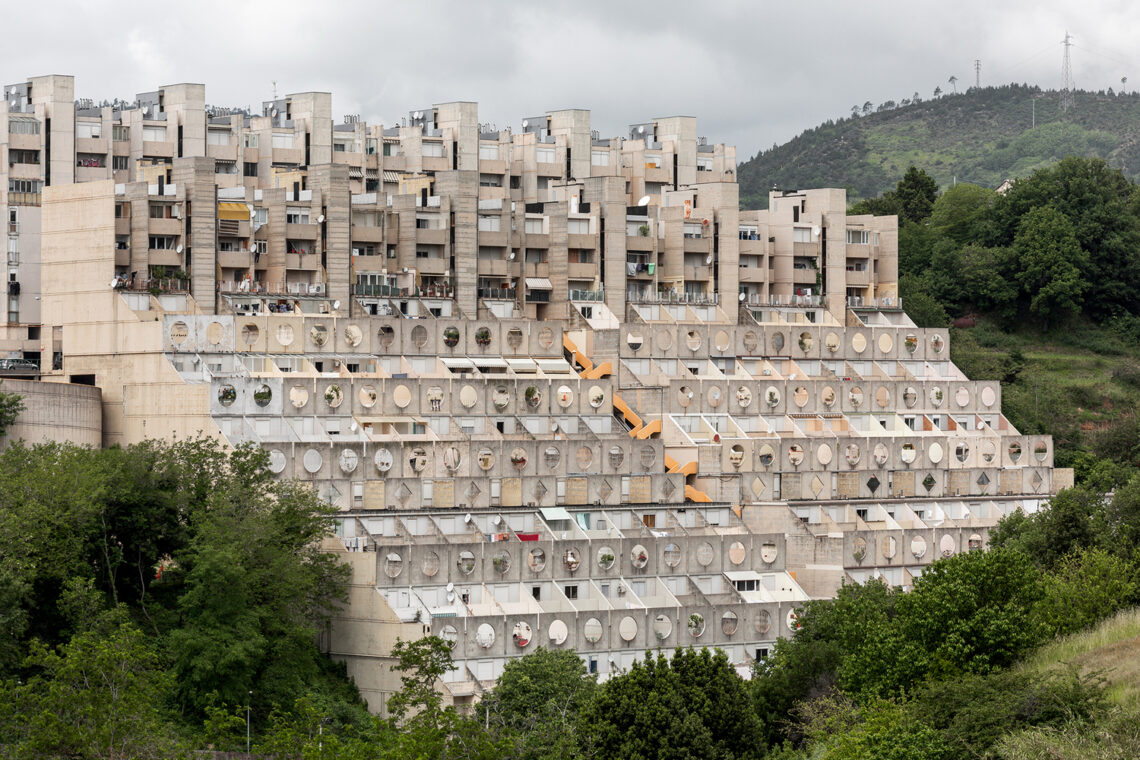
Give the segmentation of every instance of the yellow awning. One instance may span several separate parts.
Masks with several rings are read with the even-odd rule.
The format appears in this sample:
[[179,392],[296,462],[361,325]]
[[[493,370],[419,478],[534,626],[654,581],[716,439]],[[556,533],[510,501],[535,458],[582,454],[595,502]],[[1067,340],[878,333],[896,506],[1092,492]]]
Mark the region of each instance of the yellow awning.
[[248,208],[245,203],[225,202],[219,202],[217,218],[220,220],[245,221],[250,221],[250,213]]

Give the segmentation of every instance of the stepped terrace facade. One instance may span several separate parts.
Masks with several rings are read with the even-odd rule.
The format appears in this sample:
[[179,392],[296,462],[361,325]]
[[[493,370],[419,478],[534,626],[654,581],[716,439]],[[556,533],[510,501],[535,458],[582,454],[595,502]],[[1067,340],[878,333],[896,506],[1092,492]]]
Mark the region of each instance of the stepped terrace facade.
[[[51,183],[34,196],[4,196],[19,223],[15,247],[34,237],[36,288],[43,301],[36,325],[9,322],[9,348],[36,343],[45,379],[98,385],[102,392],[104,443],[205,435],[263,446],[274,474],[309,481],[340,512],[333,550],[354,568],[351,600],[322,643],[348,667],[376,711],[397,686],[389,656],[394,640],[434,633],[451,641],[458,666],[443,686],[460,703],[476,700],[509,661],[539,646],[574,648],[604,678],[650,648],[708,644],[724,648],[744,672],[795,626],[794,607],[807,598],[831,596],[842,581],[878,577],[905,587],[935,558],[983,546],[996,520],[1016,509],[1034,510],[1072,475],[1053,468],[1050,438],[1021,435],[1002,414],[1000,384],[968,380],[950,360],[948,330],[915,328],[897,299],[897,219],[847,215],[843,190],[772,191],[768,210],[739,211],[733,148],[703,141],[690,116],[649,120],[606,140],[591,129],[588,111],[556,111],[522,120],[519,132],[482,123],[472,102],[414,110],[395,127],[331,121],[331,95],[311,92],[266,102],[260,114],[207,107],[201,85],[169,86],[126,103],[75,103],[69,77],[32,78],[8,106],[8,123],[27,122],[19,151],[52,135]],[[112,164],[56,166],[69,143]]]

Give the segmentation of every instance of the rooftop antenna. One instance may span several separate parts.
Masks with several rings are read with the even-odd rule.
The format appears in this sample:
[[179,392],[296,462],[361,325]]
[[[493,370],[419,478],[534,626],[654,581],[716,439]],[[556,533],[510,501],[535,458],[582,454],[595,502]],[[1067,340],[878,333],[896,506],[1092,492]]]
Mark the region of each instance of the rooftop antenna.
[[974,64],[976,79],[975,86],[980,89],[980,82],[981,60],[979,59],[975,59]]
[[277,84],[276,80],[272,80],[272,86],[273,100],[277,100]]
[[1062,111],[1066,111],[1074,105],[1073,85],[1071,65],[1070,49],[1072,45],[1072,38],[1066,29],[1065,37],[1062,43],[1064,47],[1062,71],[1062,80],[1061,105]]

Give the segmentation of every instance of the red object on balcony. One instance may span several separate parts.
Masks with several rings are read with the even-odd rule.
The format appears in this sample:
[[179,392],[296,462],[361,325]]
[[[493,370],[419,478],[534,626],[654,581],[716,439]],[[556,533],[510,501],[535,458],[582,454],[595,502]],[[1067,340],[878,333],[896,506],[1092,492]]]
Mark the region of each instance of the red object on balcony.
[[516,536],[519,541],[538,541],[540,534],[538,533],[520,533],[516,532]]

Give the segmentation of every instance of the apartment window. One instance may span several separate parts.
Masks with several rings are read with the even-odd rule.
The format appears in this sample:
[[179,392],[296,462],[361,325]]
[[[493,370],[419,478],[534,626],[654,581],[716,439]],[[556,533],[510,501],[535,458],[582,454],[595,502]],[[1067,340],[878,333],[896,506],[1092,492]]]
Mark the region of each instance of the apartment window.
[[152,250],[174,250],[177,245],[175,236],[149,235],[148,247]]
[[173,207],[168,204],[149,204],[149,217],[153,219],[167,219],[172,218],[173,214],[172,211]]
[[19,299],[15,296],[9,296],[8,321],[14,323],[19,322]]
[[286,224],[310,224],[310,210],[306,207],[287,207],[286,216]]
[[758,661],[766,660],[769,655],[769,649],[765,647],[761,647],[755,649],[755,659]]
[[377,252],[376,246],[373,244],[357,244],[353,246],[353,256],[375,256]]
[[526,219],[525,222],[524,230],[526,234],[543,234],[543,219]]
[[867,508],[859,508],[855,510],[857,518],[864,521],[867,521],[869,512]]
[[8,161],[10,165],[15,164],[25,164],[36,165],[40,164],[40,150],[14,149],[10,149]]
[[292,149],[294,146],[295,135],[291,132],[274,132],[272,136],[272,147],[275,149]]
[[656,527],[656,515],[651,513],[647,513],[642,515],[642,522],[644,526],[651,529]]
[[115,248],[118,250],[128,250],[130,246],[129,245],[129,241],[130,239],[128,235],[117,235],[116,238]]
[[255,207],[254,211],[253,220],[256,225],[263,225],[267,223],[267,208],[263,207]]
[[364,488],[364,484],[360,482],[352,483],[353,506],[363,506]]
[[112,161],[112,167],[114,171],[125,171],[130,169],[130,160],[129,156],[113,156]]
[[494,143],[482,143],[481,141],[479,148],[479,159],[484,160],[499,160],[499,145]]
[[568,585],[564,587],[564,593],[567,599],[572,600],[578,599],[578,585]]
[[698,223],[685,223],[683,229],[683,236],[686,238],[694,239],[702,237],[702,224]]
[[811,228],[805,227],[793,227],[793,243],[811,243],[812,241]]
[[244,147],[255,149],[259,147],[259,142],[257,134],[248,133],[244,135]]
[[646,168],[661,168],[662,164],[662,158],[660,154],[647,154],[645,156],[645,164]]
[[383,143],[383,156],[387,156],[392,157],[400,155],[400,147],[398,143],[394,142],[386,142]]
[[219,240],[218,246],[218,250],[222,252],[232,252],[240,250],[235,241],[233,240],[225,239],[223,240]]
[[81,139],[88,139],[99,138],[101,135],[101,124],[97,122],[77,121],[75,127],[75,137]]
[[347,144],[342,142],[335,142],[333,145],[333,151],[342,153],[347,152]]
[[129,136],[130,128],[126,126],[115,125],[112,129],[112,137],[113,141],[122,142],[129,141]]
[[846,240],[847,244],[869,244],[869,230],[853,229],[848,229],[846,232]]
[[431,157],[441,158],[445,156],[444,147],[441,142],[428,142],[426,141],[422,143],[422,156],[426,158]]
[[941,430],[942,428],[942,415],[931,415],[930,418],[931,424],[933,428]]
[[543,249],[527,249],[525,252],[525,259],[526,263],[546,263],[546,251]]
[[590,223],[588,219],[570,219],[567,223],[567,230],[568,234],[572,234],[585,235],[590,233]]
[[366,155],[376,155],[378,148],[378,141],[374,138],[366,138],[365,144],[366,148]]
[[286,242],[287,253],[294,254],[310,254],[310,241],[288,240]]
[[229,130],[220,130],[210,129],[207,133],[207,144],[212,145],[222,145],[227,146],[231,144],[231,135]]
[[224,160],[215,160],[215,174],[234,175],[238,174],[236,162]]
[[556,152],[554,148],[543,148],[541,147],[536,149],[536,161],[539,163],[556,163]]
[[924,510],[914,510],[915,517],[920,520],[924,518],[924,514],[925,514]]
[[17,134],[36,135],[40,134],[40,124],[37,120],[13,118],[9,122],[9,132],[12,134]]
[[609,160],[610,156],[609,151],[592,151],[591,158],[591,162],[593,166],[608,166],[610,162]]
[[589,264],[593,263],[594,259],[593,251],[589,249],[568,249],[568,263],[575,264]]
[[498,215],[478,215],[478,231],[498,232],[501,228],[501,217]]
[[166,127],[162,126],[143,126],[143,140],[149,142],[166,142]]
[[8,200],[10,204],[17,204],[38,205],[40,201],[40,195],[42,191],[43,184],[41,180],[15,179],[10,178],[8,183],[9,195]]
[[709,158],[697,158],[697,172],[712,172],[714,167],[713,159]]
[[433,498],[433,481],[429,480],[424,480],[422,483],[422,502],[424,506],[430,506]]
[[258,164],[255,162],[243,162],[243,176],[248,177],[258,177]]
[[14,254],[18,255],[18,244],[19,238],[15,236],[10,236],[8,239],[8,252],[11,259],[11,255]]
[[481,187],[502,187],[502,180],[500,175],[492,174],[481,174],[479,183]]

